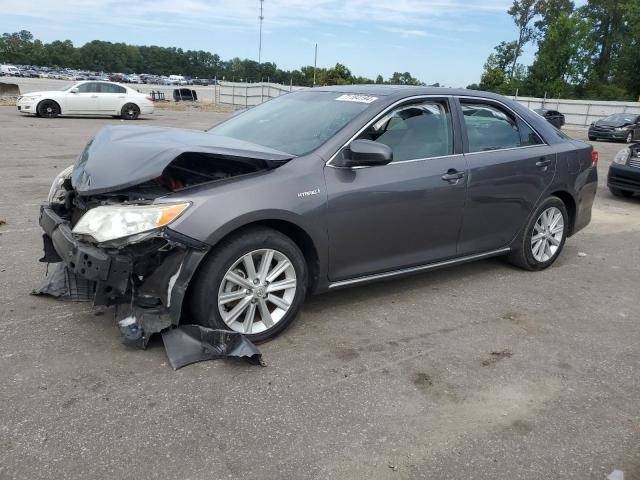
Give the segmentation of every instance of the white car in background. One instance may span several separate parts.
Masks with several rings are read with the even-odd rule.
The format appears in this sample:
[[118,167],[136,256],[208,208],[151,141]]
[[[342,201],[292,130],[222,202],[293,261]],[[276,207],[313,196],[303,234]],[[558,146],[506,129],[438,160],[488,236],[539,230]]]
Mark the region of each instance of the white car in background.
[[26,93],[18,98],[17,107],[19,112],[49,118],[53,118],[59,115],[107,115],[134,121],[139,115],[153,113],[154,107],[151,97],[138,92],[133,89],[117,83],[101,81],[83,81],[68,86],[59,91],[47,91]]

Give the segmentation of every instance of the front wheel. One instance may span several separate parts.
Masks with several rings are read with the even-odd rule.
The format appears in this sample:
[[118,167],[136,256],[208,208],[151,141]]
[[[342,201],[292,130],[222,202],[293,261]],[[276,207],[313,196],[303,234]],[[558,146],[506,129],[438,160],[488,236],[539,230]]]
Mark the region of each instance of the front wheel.
[[568,231],[568,216],[565,204],[558,197],[550,196],[536,210],[529,221],[518,249],[509,255],[509,261],[516,266],[532,271],[543,270],[553,264],[563,249]]
[[293,322],[306,296],[307,282],[307,268],[304,256],[293,241],[279,232],[268,228],[255,228],[235,236],[224,242],[208,257],[195,279],[190,299],[190,310],[198,324],[212,328],[231,330],[245,334],[251,341],[259,343],[274,338]]
[[57,117],[60,113],[60,107],[55,101],[51,100],[42,100],[38,105],[36,110],[38,115],[45,118],[53,118]]
[[626,138],[626,143],[629,144],[633,142],[633,131],[629,131]]
[[128,120],[136,120],[140,114],[140,110],[138,106],[134,104],[130,103],[124,105],[121,111],[121,118]]

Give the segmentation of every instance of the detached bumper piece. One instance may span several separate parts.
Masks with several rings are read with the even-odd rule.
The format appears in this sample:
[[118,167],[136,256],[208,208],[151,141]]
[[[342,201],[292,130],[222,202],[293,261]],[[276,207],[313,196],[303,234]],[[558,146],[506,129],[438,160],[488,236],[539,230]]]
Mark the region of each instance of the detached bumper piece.
[[252,364],[264,366],[260,352],[253,343],[240,333],[222,330],[211,329],[195,325],[182,325],[177,328],[164,331],[162,336],[166,352],[171,366],[176,370],[190,364],[202,361],[233,357],[244,359]]

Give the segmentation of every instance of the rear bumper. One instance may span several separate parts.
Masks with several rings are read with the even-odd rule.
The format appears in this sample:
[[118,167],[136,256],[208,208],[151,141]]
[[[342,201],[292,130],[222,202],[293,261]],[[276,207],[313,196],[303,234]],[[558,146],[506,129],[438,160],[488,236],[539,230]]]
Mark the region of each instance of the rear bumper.
[[626,165],[621,165],[613,163],[609,169],[607,181],[607,186],[613,188],[629,191],[636,193],[640,193],[640,168],[631,167]]
[[154,105],[146,105],[142,104],[140,108],[141,108],[141,114],[143,114],[145,115],[154,113]]

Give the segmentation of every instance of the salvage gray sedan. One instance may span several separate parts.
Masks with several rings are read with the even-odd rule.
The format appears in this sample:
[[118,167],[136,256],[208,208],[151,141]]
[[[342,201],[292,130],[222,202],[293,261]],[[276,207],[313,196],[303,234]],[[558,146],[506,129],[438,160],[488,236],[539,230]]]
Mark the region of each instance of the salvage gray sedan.
[[231,118],[208,131],[130,126],[105,127],[90,141],[74,165],[55,178],[47,203],[42,206],[40,223],[45,232],[45,262],[61,262],[57,274],[65,278],[65,285],[82,285],[96,305],[118,305],[119,314],[143,346],[153,334],[186,322],[245,333],[252,341],[265,341],[279,334],[294,320],[306,295],[504,254],[515,265],[530,270],[545,270],[559,257],[566,239],[589,224],[597,182],[597,156],[590,145],[569,138],[531,111],[501,96],[475,91],[384,86],[345,86],[307,90],[282,96]]

